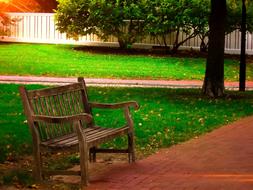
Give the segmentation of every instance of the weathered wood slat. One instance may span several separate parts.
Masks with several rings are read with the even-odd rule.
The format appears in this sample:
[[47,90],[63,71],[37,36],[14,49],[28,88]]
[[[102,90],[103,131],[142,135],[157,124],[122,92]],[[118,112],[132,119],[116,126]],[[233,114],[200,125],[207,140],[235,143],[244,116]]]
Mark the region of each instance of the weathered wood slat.
[[103,143],[116,137],[123,136],[121,135],[126,135],[128,131],[128,129],[123,128],[119,130],[114,132],[115,133],[106,134],[108,135],[95,139],[88,139],[87,141],[88,145],[90,148],[102,143]]
[[47,108],[46,110],[45,98],[44,97],[40,97],[39,100],[41,111],[42,115],[49,115],[48,112]]
[[[39,99],[33,99],[32,101],[31,99],[31,104],[34,105],[34,113],[37,115],[42,115],[41,107],[39,106],[39,102],[38,104]],[[45,133],[45,129],[42,125],[42,124],[37,123],[36,125],[39,132],[40,137],[42,141],[45,140],[47,135]]]
[[65,110],[63,105],[62,102],[61,100],[60,102],[59,95],[54,95],[54,97],[55,101],[58,106],[59,112],[58,113],[59,117],[61,115],[67,115],[64,113],[64,109]]
[[51,139],[47,141],[40,143],[44,146],[49,146],[50,144],[59,143],[62,141],[66,140],[67,139],[76,137],[76,134],[74,133],[66,135],[53,139]]
[[[124,133],[128,131],[128,127],[125,127],[121,128],[105,128],[87,129],[85,132],[87,140],[88,146],[90,146],[98,144],[114,137],[119,135],[123,135]],[[73,134],[62,136],[64,137],[57,138],[53,140],[47,141],[42,143],[43,146],[48,146],[52,148],[60,148],[74,146],[78,144],[78,139],[76,134],[74,132]]]
[[[57,95],[58,100],[59,98],[59,104],[60,102],[59,106],[62,110],[62,116],[71,115],[71,113],[70,113],[68,108],[66,104],[65,98],[64,97],[64,93],[61,93]],[[61,127],[63,134],[64,135],[68,134],[69,133],[73,132],[74,131],[70,129],[72,128],[67,125],[64,125],[64,123]]]
[[63,140],[65,141],[61,141],[48,144],[47,146],[51,148],[58,148],[69,147],[74,146],[78,144],[78,139],[76,135],[65,139]]
[[73,93],[68,93],[70,97],[72,108],[75,114],[76,113],[80,113],[78,106],[78,98],[77,100],[74,96],[76,92],[75,90]]
[[76,91],[75,97],[76,96],[75,98],[77,99],[78,109],[79,107],[79,112],[85,112],[84,106],[82,100],[82,96],[81,91]]
[[95,152],[94,149],[91,149],[90,152],[93,153],[93,152],[100,153],[128,153],[129,150],[127,149],[102,149],[100,148],[98,149],[99,148],[95,149]]
[[90,141],[95,140],[100,138],[104,138],[103,137],[113,133],[115,133],[119,130],[121,129],[111,128],[101,128],[100,131],[94,133],[89,135],[87,135],[87,141]]
[[78,91],[74,91],[71,95],[72,97],[72,101],[73,99],[75,109],[77,113],[79,113],[83,111],[79,108],[83,107],[79,104],[83,102],[79,100],[81,99],[78,98]]
[[47,96],[57,95],[63,93],[69,92],[77,90],[79,90],[83,89],[82,84],[80,83],[73,83],[73,84],[61,86],[50,88],[46,88],[38,90],[34,90],[28,91],[28,96],[29,98],[33,98]]
[[[75,134],[77,133],[73,133],[66,135],[53,139],[51,139],[47,141],[42,143],[43,145],[48,146],[48,145],[62,141],[66,140],[65,139],[71,138],[77,135]],[[92,133],[92,131],[95,131],[101,127],[93,127],[91,128],[87,128],[85,129],[85,133]]]
[[[51,104],[54,116],[60,116],[62,115],[61,110],[60,104],[59,103],[56,98],[56,95],[54,95],[49,98],[51,99],[49,99]],[[56,124],[55,127],[55,129],[57,136],[61,136],[63,134],[62,129],[62,125],[60,124]]]
[[66,109],[65,102],[63,100],[62,94],[58,94],[57,97],[59,104],[58,104],[61,109],[62,116],[63,115],[69,115]]
[[[43,123],[39,122],[40,126],[41,124],[42,126],[45,130],[45,139],[49,139],[52,138],[51,132],[49,124],[45,123]],[[41,112],[42,115],[48,115],[48,111],[46,110],[45,105],[44,98],[42,97],[38,99],[40,104]]]
[[44,97],[45,104],[46,106],[46,110],[48,111],[48,115],[53,116],[54,116],[51,103],[50,101],[50,97]]
[[[59,109],[63,110],[62,111],[62,115],[61,113],[62,116],[67,115],[71,115],[72,113],[71,114],[69,106],[66,102],[66,95],[67,94],[63,93],[57,96],[60,101],[59,101],[57,105],[58,105]],[[61,130],[63,135],[73,132],[72,127],[71,127],[68,125],[66,125],[62,124],[61,126],[60,124]]]
[[[58,147],[66,146],[70,146],[74,145],[78,143],[77,134],[75,133],[72,134],[63,136],[64,137],[57,138],[43,143],[43,145],[48,146],[55,147],[60,146]],[[96,131],[100,131],[102,129],[98,127],[95,128],[89,128],[85,129],[85,132],[86,136],[96,133]]]
[[95,102],[91,102],[89,103],[91,107],[95,108],[99,108],[103,109],[107,108],[110,109],[116,109],[120,108],[129,107],[131,106],[135,108],[136,110],[139,109],[139,105],[134,101],[127,101],[129,102],[114,103],[108,104],[110,103],[103,104]]
[[54,96],[50,96],[49,98],[48,96],[48,101],[50,105],[52,112],[53,116],[57,116],[58,114],[58,107],[55,101],[54,100]]

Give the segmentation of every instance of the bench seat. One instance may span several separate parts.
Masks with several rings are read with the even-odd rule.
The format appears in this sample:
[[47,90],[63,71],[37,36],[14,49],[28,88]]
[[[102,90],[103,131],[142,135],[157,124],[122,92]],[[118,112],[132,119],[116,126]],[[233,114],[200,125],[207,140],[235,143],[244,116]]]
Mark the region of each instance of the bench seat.
[[[85,128],[83,131],[86,136],[86,140],[88,147],[89,148],[93,147],[97,145],[112,139],[117,136],[120,136],[126,134],[128,130],[128,127],[116,128],[104,128],[96,126],[94,127]],[[52,149],[67,148],[74,146],[78,146],[79,143],[77,134],[76,133],[73,133],[62,136],[47,141],[41,142],[41,146],[47,147]]]

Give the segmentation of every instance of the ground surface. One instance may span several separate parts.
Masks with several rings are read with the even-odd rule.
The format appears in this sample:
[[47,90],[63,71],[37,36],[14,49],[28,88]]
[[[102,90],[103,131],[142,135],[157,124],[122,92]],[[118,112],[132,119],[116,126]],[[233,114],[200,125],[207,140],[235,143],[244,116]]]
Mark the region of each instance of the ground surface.
[[[116,160],[112,162],[109,160],[105,161],[101,160],[95,164],[91,164],[90,171],[91,171],[90,184],[87,190],[132,189],[152,189],[181,190],[185,189],[189,190],[193,189],[216,190],[249,190],[253,189],[253,151],[252,147],[253,139],[253,116],[250,116],[234,123],[220,128],[208,134],[181,144],[172,147],[168,149],[163,149],[148,158],[138,161],[134,164],[129,165],[124,161]],[[78,189],[76,185],[79,181],[79,177],[66,177],[58,176],[54,178],[54,183],[35,186],[35,189]],[[2,189],[12,190],[17,188],[13,187],[2,187]]]
[[[253,116],[247,118],[230,125],[220,128],[209,134],[174,147],[162,150],[155,154],[132,165],[127,164],[126,159],[116,158],[100,158],[96,164],[91,164],[90,172],[91,176],[90,185],[88,189],[177,189],[202,189],[206,190],[221,189],[229,190],[238,189],[253,189],[253,165],[251,161],[253,158],[253,150],[251,146],[253,142]],[[12,190],[17,189],[52,189],[59,190],[78,189],[79,177],[66,177],[58,176],[42,184],[35,184],[29,188],[25,188],[17,182],[11,186],[0,187],[0,189]],[[19,168],[25,169],[29,171],[31,168],[31,157],[27,157],[17,163],[9,163],[0,165],[0,175],[3,170],[7,171]],[[47,84],[54,82],[58,83],[75,82],[76,78],[43,78]],[[186,84],[181,81],[175,81],[175,83],[169,83],[172,81],[148,81],[149,84],[156,85],[162,85],[172,87],[169,85],[182,85],[184,88]],[[138,85],[143,81],[127,81],[111,80],[109,81],[100,79],[99,84],[104,83],[116,83],[116,86],[123,82],[129,86],[129,82],[133,85]],[[30,81],[37,83],[41,78],[27,77],[29,78],[22,78],[24,83]],[[189,80],[188,87],[201,87],[201,81],[198,83]],[[20,81],[19,77],[14,76],[5,78],[6,82],[12,82],[15,77]],[[253,88],[253,83],[249,82],[248,87]],[[227,87],[233,87],[234,83],[228,84],[227,82]],[[97,82],[91,80],[90,84]],[[78,169],[78,166],[72,169]]]
[[[249,190],[253,189],[253,151],[252,147],[253,139],[253,118],[252,116],[216,130],[213,132],[204,136],[170,148],[161,150],[157,153],[145,159],[137,161],[135,164],[128,165],[125,159],[117,158],[109,159],[100,158],[96,164],[91,164],[90,171],[90,185],[87,189],[93,190],[96,189],[101,190],[106,189],[154,189],[178,190],[185,189],[189,190],[193,189],[216,190]],[[0,189],[6,190],[23,189],[52,189],[59,190],[78,189],[77,185],[79,182],[79,177],[66,177],[58,176],[42,184],[36,184],[25,188],[17,183],[10,186],[0,186]],[[2,170],[10,170],[16,168],[25,168],[30,170],[31,156],[16,163],[9,163],[0,165],[0,175]],[[162,87],[179,87],[180,81],[147,81],[150,85]],[[195,87],[200,88],[203,81],[189,81],[187,88],[191,88]],[[146,85],[137,80],[123,81],[124,85]],[[7,81],[2,79],[3,82],[12,83],[15,76],[1,76],[7,77]],[[228,88],[234,88],[238,86],[238,83],[226,83]],[[30,78],[31,83],[38,83],[36,78]],[[61,79],[56,84],[61,83],[66,83],[65,78]],[[252,89],[253,83],[249,81],[247,86]],[[97,82],[99,84],[107,82],[104,79]],[[119,81],[108,81],[108,83],[116,83],[117,86]],[[28,83],[26,77],[22,83]],[[95,84],[92,78],[90,84]],[[52,83],[52,81],[45,81],[45,83]],[[183,88],[186,84],[181,84]],[[69,80],[75,81],[75,78]],[[74,170],[79,169],[76,166]],[[51,80],[59,80],[54,78]]]

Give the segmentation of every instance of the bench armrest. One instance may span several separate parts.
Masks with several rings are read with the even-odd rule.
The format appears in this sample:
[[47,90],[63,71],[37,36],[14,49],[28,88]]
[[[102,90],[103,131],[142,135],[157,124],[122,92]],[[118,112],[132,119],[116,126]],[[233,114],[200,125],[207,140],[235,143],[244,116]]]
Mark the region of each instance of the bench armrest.
[[71,123],[75,121],[78,121],[83,120],[87,123],[91,123],[92,121],[92,116],[90,114],[82,113],[82,114],[67,116],[53,116],[37,115],[33,115],[32,117],[33,121],[42,121],[48,123]]
[[89,102],[89,103],[92,108],[100,108],[115,109],[127,107],[132,107],[136,110],[140,109],[139,108],[139,106],[137,102],[135,101],[128,101],[128,102],[112,103],[105,103]]
[[134,107],[135,110],[138,110],[139,108],[139,106],[137,102],[133,101],[127,101],[129,102],[113,103],[110,104],[106,103],[107,104],[103,103],[99,103],[91,102],[89,103],[92,109],[93,108],[105,108],[114,109],[123,108],[126,121],[127,121],[127,125],[129,126],[131,132],[132,130],[133,132],[133,120],[132,120],[129,108],[132,107]]

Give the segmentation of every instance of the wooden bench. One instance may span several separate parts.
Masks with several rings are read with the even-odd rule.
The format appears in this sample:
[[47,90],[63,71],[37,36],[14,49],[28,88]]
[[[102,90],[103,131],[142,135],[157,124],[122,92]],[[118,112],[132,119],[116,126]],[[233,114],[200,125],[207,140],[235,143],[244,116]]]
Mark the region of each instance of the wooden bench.
[[[71,175],[81,175],[81,186],[84,187],[88,185],[88,168],[89,156],[95,160],[97,152],[114,153],[128,153],[130,163],[135,161],[134,142],[134,135],[133,122],[130,113],[130,107],[137,109],[139,108],[138,104],[134,101],[125,102],[113,104],[104,104],[89,102],[85,82],[83,78],[78,78],[78,82],[73,84],[62,86],[27,91],[22,85],[19,89],[28,123],[32,135],[34,160],[33,167],[33,174],[36,180],[42,180],[43,174],[56,175],[54,174]],[[47,151],[65,151],[72,147],[76,147],[80,154],[80,172],[66,171],[44,171],[42,165],[42,152]],[[122,109],[127,123],[121,127],[104,128],[96,125],[92,115],[92,108]],[[128,148],[123,150],[107,149],[99,149],[98,145],[114,138],[125,134],[128,138]]]

